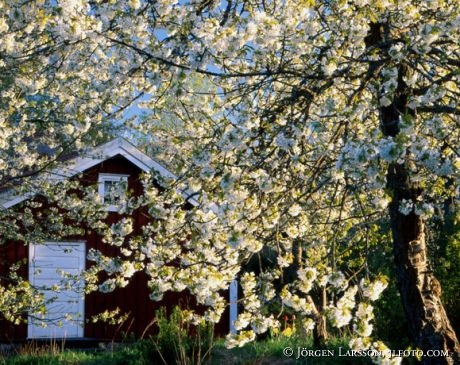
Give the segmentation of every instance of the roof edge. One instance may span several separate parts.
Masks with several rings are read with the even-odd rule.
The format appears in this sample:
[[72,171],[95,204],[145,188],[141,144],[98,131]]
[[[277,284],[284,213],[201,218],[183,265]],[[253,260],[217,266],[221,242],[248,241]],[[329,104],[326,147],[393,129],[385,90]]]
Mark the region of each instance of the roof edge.
[[[172,179],[176,180],[177,176],[153,159],[141,151],[133,144],[124,138],[118,137],[110,141],[90,149],[81,154],[85,156],[78,156],[71,159],[50,171],[42,172],[50,175],[54,179],[58,181],[63,181],[73,177],[92,167],[117,155],[121,155],[133,164],[145,172],[156,171],[161,176],[168,179]],[[36,194],[31,192],[15,197],[1,204],[2,209],[8,209],[30,198]],[[189,198],[191,194],[187,192],[181,192],[182,196],[193,205],[197,207],[198,203],[194,198]]]

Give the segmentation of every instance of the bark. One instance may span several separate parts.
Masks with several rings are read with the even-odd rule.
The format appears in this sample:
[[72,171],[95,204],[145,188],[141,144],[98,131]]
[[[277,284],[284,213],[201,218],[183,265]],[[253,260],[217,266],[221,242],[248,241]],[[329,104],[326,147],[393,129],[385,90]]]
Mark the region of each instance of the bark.
[[[311,296],[307,296],[307,300],[312,309],[311,308],[312,313],[312,317],[315,322],[315,326],[313,330],[313,343],[315,348],[324,348],[328,341],[328,336],[326,320],[325,316],[321,312],[321,310],[318,310]],[[322,289],[322,300],[321,298],[322,303],[321,307],[325,307],[324,303],[326,299],[326,291]]]
[[[394,258],[398,289],[400,293],[404,310],[408,321],[415,345],[426,353],[429,350],[438,350],[449,351],[449,356],[423,357],[422,364],[460,364],[460,345],[441,302],[441,285],[434,275],[429,263],[426,240],[426,228],[424,220],[413,211],[407,215],[402,214],[399,209],[402,201],[420,202],[422,191],[418,183],[411,181],[411,171],[414,167],[408,156],[402,163],[394,162],[389,165],[387,175],[387,185],[392,195],[392,202],[389,206],[393,239]],[[415,118],[416,114],[407,107],[408,89],[403,80],[405,67],[401,66],[399,71],[398,86],[392,104],[387,107],[380,108],[381,128],[384,135],[394,137],[399,134],[399,120],[404,114]]]
[[[440,350],[449,351],[449,357],[423,357],[422,364],[460,364],[460,345],[441,302],[441,285],[434,275],[429,262],[426,241],[426,226],[422,218],[413,211],[407,215],[402,214],[399,209],[403,200],[419,203],[423,192],[418,183],[411,181],[411,173],[416,167],[407,155],[403,161],[390,163],[387,172],[387,187],[392,195],[392,200],[389,209],[393,239],[394,259],[397,283],[406,317],[408,321],[414,344],[423,351],[434,350]],[[408,100],[411,94],[410,89],[404,80],[407,75],[407,67],[402,59],[399,66],[397,85],[391,104],[387,106],[381,106],[379,110],[380,114],[381,132],[388,137],[395,137],[401,133],[399,123],[402,117],[417,118],[416,112],[408,107]],[[371,22],[368,34],[364,41],[370,53],[376,51],[382,54],[382,59],[389,59],[388,50],[392,41],[392,36],[389,23],[381,23]],[[383,78],[383,76],[373,63],[369,63],[368,78]]]
[[387,178],[388,186],[393,194],[393,200],[390,206],[390,211],[394,250],[394,258],[398,288],[400,293],[404,309],[410,328],[410,332],[417,347],[425,352],[429,350],[438,350],[449,351],[450,357],[423,357],[423,364],[459,364],[460,345],[441,302],[441,286],[431,270],[427,254],[427,248],[425,236],[426,227],[422,218],[413,212],[408,215],[400,214],[399,207],[402,199],[416,200],[420,193],[418,187],[410,181],[406,165],[393,163],[389,167]]
[[325,348],[326,345],[328,340],[328,335],[325,316],[319,315],[315,320],[315,327],[313,331],[313,343],[314,347],[320,349]]

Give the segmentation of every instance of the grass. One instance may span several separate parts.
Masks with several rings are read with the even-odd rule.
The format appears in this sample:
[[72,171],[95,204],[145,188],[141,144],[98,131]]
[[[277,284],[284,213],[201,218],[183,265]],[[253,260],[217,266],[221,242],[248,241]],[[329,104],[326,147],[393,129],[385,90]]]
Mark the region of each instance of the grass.
[[17,354],[0,358],[0,365],[147,365],[153,362],[145,362],[140,353],[137,345],[125,346],[113,352],[109,351],[87,350],[88,351],[78,350],[64,350],[57,352],[53,350],[45,349],[39,350],[35,349],[27,353],[26,351],[20,350]]
[[[290,337],[279,337],[267,339],[248,344],[241,348],[236,348],[229,350],[224,347],[223,342],[219,342],[214,349],[212,361],[208,365],[257,365],[268,365],[275,364],[286,365],[290,364],[307,365],[341,365],[354,364],[363,365],[372,363],[370,359],[351,357],[339,356],[339,347],[344,355],[348,347],[347,340],[343,339],[332,339],[322,353],[330,356],[319,356],[322,354],[317,352],[316,355],[310,353],[310,356],[298,356],[299,349],[313,350],[312,339],[298,336]],[[287,348],[291,348],[293,352],[292,356],[285,356],[283,351]]]
[[[287,365],[291,364],[306,365],[326,365],[371,364],[370,358],[342,357],[338,356],[339,347],[343,348],[342,353],[347,348],[346,339],[333,339],[326,349],[333,351],[336,356],[315,356],[301,357],[296,360],[299,348],[313,349],[311,339],[297,336],[287,337],[281,337],[270,338],[252,343],[240,348],[226,349],[223,340],[217,341],[210,359],[203,365]],[[19,351],[16,355],[0,358],[0,365],[138,365],[164,365],[159,356],[155,356],[149,341],[141,341],[125,345],[114,351],[100,351],[95,350],[87,351],[62,349],[50,346],[43,348],[32,346],[26,347]],[[283,356],[283,350],[288,347],[292,348],[294,352],[291,357]]]

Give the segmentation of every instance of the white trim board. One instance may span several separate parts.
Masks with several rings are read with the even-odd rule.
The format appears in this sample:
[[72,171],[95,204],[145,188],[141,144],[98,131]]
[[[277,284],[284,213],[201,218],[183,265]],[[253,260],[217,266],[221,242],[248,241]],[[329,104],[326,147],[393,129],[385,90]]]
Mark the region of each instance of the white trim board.
[[235,322],[238,316],[238,280],[235,279],[230,283],[229,288],[229,327],[230,333],[236,333],[237,331],[235,327]]
[[63,167],[55,169],[50,172],[50,175],[54,175],[58,179],[63,179],[72,177],[92,167],[117,155],[121,155],[122,156],[145,172],[149,172],[153,170],[157,171],[161,176],[166,178],[177,179],[176,175],[175,175],[151,158],[146,155],[125,139],[120,137],[113,140],[88,151],[84,157],[78,157],[66,163]]

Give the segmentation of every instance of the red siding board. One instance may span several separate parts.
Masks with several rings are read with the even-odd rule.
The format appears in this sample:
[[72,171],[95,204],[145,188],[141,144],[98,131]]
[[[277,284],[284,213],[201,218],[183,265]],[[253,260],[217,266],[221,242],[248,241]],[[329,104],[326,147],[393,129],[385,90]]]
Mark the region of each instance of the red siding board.
[[[183,293],[167,293],[162,301],[156,302],[150,300],[147,284],[148,278],[145,273],[136,273],[128,286],[124,288],[116,289],[114,293],[107,294],[96,292],[85,295],[85,316],[87,320],[84,332],[85,337],[106,340],[119,339],[124,335],[131,334],[139,338],[154,317],[155,311],[165,305],[169,310],[177,304],[193,304],[193,299]],[[142,194],[142,185],[140,179],[141,170],[122,156],[116,156],[89,169],[77,178],[85,185],[92,185],[97,184],[99,173],[126,174],[130,176],[128,180],[128,190],[135,195]],[[0,248],[0,264],[3,262],[10,263],[28,259],[28,247],[22,243],[12,242]],[[124,313],[130,313],[129,318],[121,325],[111,325],[103,323],[92,323],[91,317],[106,310],[113,310],[118,307]],[[28,327],[24,324],[15,326],[4,321],[0,321],[0,340],[26,339]],[[107,255],[114,255],[118,254],[118,248],[102,243],[102,238],[94,232],[88,232],[85,236],[75,238],[85,240],[87,249],[96,249]],[[135,233],[140,233],[143,225],[148,224],[148,216],[137,210],[133,216]],[[217,332],[223,335],[228,329],[228,313],[217,327]],[[108,224],[115,222],[118,214],[110,213],[107,219]],[[0,277],[7,271],[8,264],[1,264],[0,269]],[[23,277],[27,278],[27,265],[23,265],[20,272]],[[92,264],[87,261],[87,266]]]

